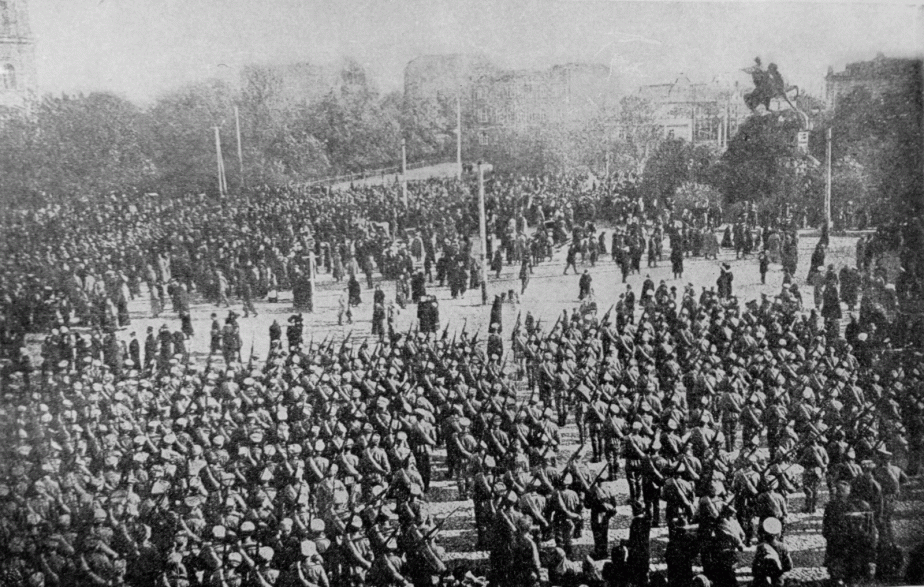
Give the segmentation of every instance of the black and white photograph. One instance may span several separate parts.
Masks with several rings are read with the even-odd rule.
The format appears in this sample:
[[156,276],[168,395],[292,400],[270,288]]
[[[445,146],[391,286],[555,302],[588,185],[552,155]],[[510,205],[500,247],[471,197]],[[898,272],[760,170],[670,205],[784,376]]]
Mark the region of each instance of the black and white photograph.
[[395,0],[0,0],[0,587],[863,587],[924,585],[924,3],[833,1]]

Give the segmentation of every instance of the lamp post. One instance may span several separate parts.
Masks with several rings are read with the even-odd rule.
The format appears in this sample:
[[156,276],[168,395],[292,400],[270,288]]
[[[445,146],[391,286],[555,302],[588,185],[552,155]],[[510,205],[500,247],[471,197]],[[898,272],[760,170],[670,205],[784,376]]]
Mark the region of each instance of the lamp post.
[[481,282],[482,305],[486,305],[488,300],[486,284],[487,276],[486,254],[487,246],[486,221],[484,184],[482,162],[478,161],[477,165],[478,183],[479,219],[480,241],[480,260]]
[[826,188],[824,205],[825,225],[826,232],[831,230],[831,209],[832,187],[832,129],[828,127],[826,135]]

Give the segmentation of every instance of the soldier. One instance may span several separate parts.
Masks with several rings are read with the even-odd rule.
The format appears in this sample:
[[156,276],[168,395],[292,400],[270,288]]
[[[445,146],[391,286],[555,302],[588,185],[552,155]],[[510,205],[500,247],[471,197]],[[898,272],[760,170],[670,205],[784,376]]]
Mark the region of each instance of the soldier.
[[632,431],[626,439],[625,444],[625,457],[626,477],[629,485],[630,501],[642,500],[642,486],[644,466],[643,463],[647,456],[647,449],[648,445],[647,440],[641,432],[643,425],[641,421],[637,420],[632,424]]
[[734,569],[738,562],[739,552],[744,550],[744,533],[737,520],[737,513],[732,505],[726,504],[722,509],[713,534],[713,538],[705,546],[710,552],[709,559],[711,563],[711,575],[704,567],[704,571],[716,587],[737,587],[737,580]]
[[644,505],[639,501],[634,501],[632,505],[633,516],[629,530],[627,570],[630,584],[640,587],[647,587],[649,583],[650,559],[650,541],[651,519]]
[[875,465],[873,461],[867,460],[861,462],[862,473],[854,479],[851,485],[851,495],[855,501],[861,501],[867,504],[873,514],[877,527],[881,524],[883,508],[883,494],[882,487],[879,483],[874,475]]
[[415,460],[423,481],[423,489],[425,493],[429,492],[431,477],[431,454],[433,449],[436,445],[436,435],[435,430],[431,423],[427,420],[429,413],[422,408],[415,409],[416,422],[413,427],[411,437],[411,444]]
[[458,422],[459,430],[452,435],[449,441],[451,444],[456,461],[456,478],[459,495],[459,499],[467,499],[469,494],[470,484],[470,463],[474,457],[477,446],[477,442],[470,432],[469,429],[471,422],[468,418],[461,418]]
[[531,523],[527,517],[518,517],[516,521],[516,533],[510,548],[510,571],[509,576],[515,580],[506,584],[527,587],[539,587],[541,575],[541,565],[538,548],[531,535]]
[[894,537],[892,525],[892,518],[896,500],[900,497],[902,485],[908,482],[908,478],[903,470],[890,462],[892,453],[884,448],[880,448],[877,453],[877,465],[873,473],[874,478],[879,484],[882,490],[882,513],[878,525],[880,538],[888,544],[894,543]]
[[622,441],[626,433],[626,424],[625,419],[620,416],[620,409],[618,405],[614,404],[609,405],[607,417],[603,425],[604,451],[608,473],[607,480],[615,479],[619,470],[619,457],[622,451]]
[[651,526],[655,528],[660,526],[660,505],[662,490],[665,481],[664,472],[667,467],[667,461],[661,457],[657,455],[657,442],[649,446],[649,452],[643,461],[642,478],[642,493],[645,509],[648,514]]
[[592,486],[585,498],[586,504],[590,511],[590,525],[594,543],[594,559],[605,559],[609,551],[608,534],[610,521],[616,513],[617,499],[613,491],[597,481]]
[[734,388],[729,388],[722,396],[720,402],[720,408],[723,427],[723,431],[725,438],[725,451],[732,452],[735,448],[735,443],[738,423],[741,417],[744,401],[740,393]]
[[487,454],[481,459],[473,459],[472,495],[476,528],[478,537],[477,547],[482,550],[487,550],[491,543],[492,515],[492,503],[495,480],[494,469],[496,464],[493,456]]
[[770,587],[782,587],[783,583],[782,576],[792,569],[792,561],[788,550],[784,544],[780,535],[782,531],[782,523],[774,518],[767,518],[762,525],[758,544],[752,564],[753,585]]
[[562,548],[569,558],[573,555],[573,539],[580,536],[580,524],[583,519],[582,515],[583,505],[579,496],[571,487],[572,483],[572,477],[570,473],[566,473],[559,480],[552,498],[552,522],[554,529],[556,547]]
[[784,532],[786,523],[788,516],[788,506],[786,498],[776,490],[776,482],[769,480],[766,475],[761,480],[757,488],[759,492],[755,500],[755,514],[759,517],[759,522],[762,526],[764,520],[768,518],[776,518],[783,524]]
[[363,476],[363,493],[366,500],[370,499],[372,488],[382,484],[386,476],[391,474],[392,470],[388,457],[385,451],[379,444],[382,436],[377,432],[373,432],[369,438],[367,446],[365,447],[360,458],[360,470]]
[[818,436],[812,436],[807,446],[803,449],[800,464],[803,468],[803,486],[805,494],[805,505],[803,513],[815,513],[817,505],[818,491],[821,480],[825,478],[829,460],[827,453],[820,444]]
[[674,518],[670,518],[668,524],[669,530],[668,535],[669,539],[665,554],[665,561],[667,565],[667,571],[668,585],[691,585],[694,577],[693,565],[698,553],[698,543],[696,533],[696,527],[687,524],[687,518],[683,515]]

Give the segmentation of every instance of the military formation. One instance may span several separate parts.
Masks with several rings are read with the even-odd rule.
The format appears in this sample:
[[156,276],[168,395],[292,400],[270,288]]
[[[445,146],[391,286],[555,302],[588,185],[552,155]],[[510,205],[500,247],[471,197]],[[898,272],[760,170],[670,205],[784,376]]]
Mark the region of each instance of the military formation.
[[[805,312],[798,290],[787,283],[778,295],[742,303],[734,294],[730,269],[722,267],[715,290],[645,282],[640,293],[593,292],[589,274],[582,278],[583,304],[548,324],[527,313],[506,331],[496,302],[485,337],[457,325],[395,331],[379,289],[371,296],[380,320],[372,337],[316,340],[299,315],[271,326],[269,352],[243,346],[237,311],[222,309],[212,317],[208,358],[194,358],[190,350],[189,298],[194,293],[222,307],[238,295],[247,315],[313,263],[350,282],[342,314],[357,304],[360,272],[408,282],[400,305],[428,300],[428,260],[457,296],[471,286],[470,210],[464,201],[447,208],[445,223],[427,215],[437,208],[424,197],[457,196],[450,185],[432,181],[416,192],[419,202],[385,227],[374,224],[394,193],[359,190],[314,218],[270,189],[263,203],[222,206],[200,198],[202,216],[167,200],[113,198],[97,212],[128,217],[124,229],[92,235],[51,210],[7,218],[9,242],[22,244],[30,228],[51,231],[36,251],[6,259],[4,326],[21,352],[26,332],[43,332],[42,365],[31,368],[23,351],[4,369],[0,459],[2,585],[326,586],[398,585],[737,585],[736,569],[747,565],[756,584],[779,585],[793,566],[787,543],[795,510],[822,515],[826,567],[833,580],[893,579],[902,557],[894,522],[903,487],[924,459],[924,375],[920,339],[883,302],[890,290],[879,277],[861,280],[860,315],[841,336],[827,315]],[[595,192],[578,196],[573,179],[498,181],[492,214],[498,260],[529,265],[565,245],[574,269],[607,253],[598,217],[617,223],[610,252],[628,272],[639,272],[643,250],[653,265],[661,259],[657,242],[670,237],[672,256],[714,255],[695,235],[712,235],[710,213],[688,225],[646,216],[639,202],[627,197],[596,207]],[[127,317],[112,300],[137,296],[144,281],[159,313],[169,295],[182,324],[124,342],[115,336]],[[476,568],[446,555],[442,531],[470,530],[488,565]],[[435,482],[448,479],[463,511],[431,513]],[[653,572],[652,529],[667,528],[666,571]],[[539,198],[537,232],[527,241],[524,196]],[[359,202],[373,203],[370,222],[355,227],[347,212]],[[87,296],[114,308],[95,314],[67,309]],[[395,238],[416,215],[430,222],[427,231]],[[755,247],[769,251],[775,231],[756,231]],[[824,279],[824,295],[839,300],[837,277]],[[615,487],[616,479],[628,483],[629,516]],[[913,297],[919,280],[904,276],[903,299]],[[564,442],[565,427],[576,427],[578,449]],[[628,539],[614,540],[613,530],[628,527]],[[595,299],[616,302],[601,315]],[[587,532],[593,544],[589,551],[580,543]]]

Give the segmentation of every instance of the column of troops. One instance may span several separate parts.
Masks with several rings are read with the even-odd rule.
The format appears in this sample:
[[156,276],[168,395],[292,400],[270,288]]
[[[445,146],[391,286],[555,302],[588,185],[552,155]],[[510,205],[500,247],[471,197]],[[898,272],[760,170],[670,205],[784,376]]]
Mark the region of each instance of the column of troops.
[[[375,343],[304,340],[301,322],[291,321],[284,341],[277,325],[268,356],[195,363],[185,353],[141,367],[130,360],[117,376],[102,360],[62,361],[26,385],[18,372],[3,391],[0,520],[2,585],[17,585],[472,585],[626,585],[711,583],[734,586],[741,551],[757,542],[751,571],[759,584],[778,584],[791,566],[785,539],[792,526],[790,495],[802,488],[806,513],[824,505],[825,563],[832,577],[850,581],[888,572],[895,539],[891,520],[906,476],[893,460],[917,474],[924,445],[924,392],[920,354],[895,354],[860,363],[844,339],[827,340],[825,330],[780,301],[740,303],[687,289],[682,295],[653,298],[639,315],[563,315],[550,328],[528,315],[511,333],[513,364],[487,358],[475,334],[398,333]],[[429,499],[439,447],[445,447],[445,474],[455,480],[459,498],[473,503],[477,549],[489,552],[486,579],[457,561],[448,568],[439,530],[464,526],[451,512],[433,516]],[[668,526],[667,573],[651,573],[651,528]],[[621,513],[613,481],[622,474],[628,481],[631,514]],[[578,450],[565,450],[562,428],[576,422]],[[577,545],[587,519],[594,546],[589,553]],[[628,524],[629,539],[612,542],[611,529]],[[826,485],[833,497],[822,505],[819,490]]]

